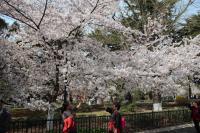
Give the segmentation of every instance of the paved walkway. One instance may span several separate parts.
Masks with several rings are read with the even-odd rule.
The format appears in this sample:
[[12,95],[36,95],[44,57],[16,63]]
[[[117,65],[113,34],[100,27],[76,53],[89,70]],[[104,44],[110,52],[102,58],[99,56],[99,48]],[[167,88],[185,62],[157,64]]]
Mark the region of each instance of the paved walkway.
[[186,127],[188,128],[177,129],[168,131],[160,132],[158,133],[196,133],[195,129],[193,128],[195,127]]
[[195,129],[193,125],[194,124],[186,124],[184,125],[175,126],[171,127],[163,128],[152,130],[141,132],[138,133],[196,133]]

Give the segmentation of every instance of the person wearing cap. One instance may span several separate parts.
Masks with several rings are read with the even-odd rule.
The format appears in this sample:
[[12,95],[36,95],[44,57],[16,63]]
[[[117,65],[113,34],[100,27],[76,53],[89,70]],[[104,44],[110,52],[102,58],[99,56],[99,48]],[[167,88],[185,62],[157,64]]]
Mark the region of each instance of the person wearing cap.
[[11,118],[10,112],[9,114],[8,111],[3,107],[5,103],[3,100],[0,100],[0,133],[7,133],[9,129]]
[[75,119],[76,113],[75,113],[78,108],[80,107],[81,103],[81,102],[75,107],[74,107],[68,102],[64,103],[63,106],[62,116],[63,122],[63,133],[77,133],[76,124]]
[[79,102],[79,104],[75,107],[71,106],[73,105],[68,102],[64,103],[63,104],[61,110],[62,118],[64,122],[64,119],[71,115],[73,113],[75,115],[74,111],[75,113],[80,107],[82,103],[83,102]]

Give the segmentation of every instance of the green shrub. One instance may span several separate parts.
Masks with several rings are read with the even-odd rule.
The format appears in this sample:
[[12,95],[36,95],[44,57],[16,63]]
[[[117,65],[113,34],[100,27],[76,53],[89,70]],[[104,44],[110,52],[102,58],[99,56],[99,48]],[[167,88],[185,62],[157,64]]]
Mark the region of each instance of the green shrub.
[[136,104],[134,103],[128,103],[130,104],[122,105],[121,110],[121,112],[134,112],[134,111]]
[[171,96],[165,96],[167,97],[162,97],[162,102],[174,102],[174,98]]
[[79,112],[91,112],[92,109],[91,106],[87,105],[89,104],[83,103],[78,111]]
[[22,108],[15,108],[11,110],[11,113],[12,117],[30,117],[37,116],[35,117],[42,116],[43,116],[47,114],[47,113],[43,111],[39,111],[37,110],[33,111],[28,109]]
[[145,94],[140,90],[134,90],[132,93],[133,99],[134,101],[143,100],[145,99]]

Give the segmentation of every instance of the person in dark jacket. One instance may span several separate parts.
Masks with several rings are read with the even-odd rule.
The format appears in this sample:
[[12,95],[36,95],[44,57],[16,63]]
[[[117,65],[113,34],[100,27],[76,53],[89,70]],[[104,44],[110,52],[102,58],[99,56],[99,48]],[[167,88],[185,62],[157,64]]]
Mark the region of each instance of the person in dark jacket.
[[11,118],[10,112],[9,114],[5,108],[3,108],[3,106],[5,102],[2,100],[0,100],[0,133],[4,133],[8,132],[10,124]]
[[114,104],[113,102],[113,112],[111,117],[114,122],[114,132],[112,133],[122,133],[121,117],[121,115],[119,111],[120,109],[120,103],[119,102],[115,102]]
[[200,129],[199,125],[200,119],[200,108],[197,101],[196,101],[192,103],[192,106],[191,103],[188,107],[190,108],[191,112],[191,117],[193,121],[195,128],[197,132],[198,133],[200,133]]

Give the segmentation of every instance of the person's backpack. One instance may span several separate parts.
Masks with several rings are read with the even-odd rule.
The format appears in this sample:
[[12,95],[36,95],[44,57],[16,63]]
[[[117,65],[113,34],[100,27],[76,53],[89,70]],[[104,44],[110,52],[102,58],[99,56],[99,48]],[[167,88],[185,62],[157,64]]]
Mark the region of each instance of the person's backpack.
[[[120,123],[119,121],[120,125],[121,126],[118,125],[117,127],[121,127],[123,130],[126,126],[126,120],[124,116],[120,116],[122,115],[118,112],[115,112],[115,116],[117,116],[118,115],[120,119]],[[119,119],[118,118],[118,120],[119,120]],[[117,123],[116,122],[116,124],[117,124]]]

